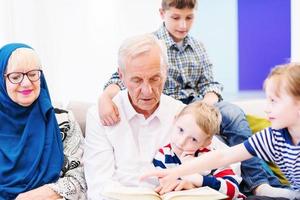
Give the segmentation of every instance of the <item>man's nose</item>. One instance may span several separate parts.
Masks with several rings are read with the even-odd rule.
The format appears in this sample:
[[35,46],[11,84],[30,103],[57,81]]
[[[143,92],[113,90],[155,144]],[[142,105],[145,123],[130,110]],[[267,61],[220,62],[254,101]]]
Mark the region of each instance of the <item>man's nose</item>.
[[142,92],[145,96],[150,95],[152,94],[153,90],[151,84],[150,84],[146,82],[142,84]]

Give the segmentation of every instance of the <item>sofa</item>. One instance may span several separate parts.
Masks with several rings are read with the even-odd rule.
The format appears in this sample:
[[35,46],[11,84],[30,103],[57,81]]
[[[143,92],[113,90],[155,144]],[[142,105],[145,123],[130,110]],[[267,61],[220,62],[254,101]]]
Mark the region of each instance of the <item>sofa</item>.
[[[264,104],[265,100],[263,99],[253,99],[249,100],[244,100],[231,102],[242,108],[246,114],[247,114],[264,118],[267,116],[264,112]],[[65,108],[72,111],[84,134],[85,130],[85,122],[86,114],[88,109],[93,103],[88,102],[74,101],[70,101]]]

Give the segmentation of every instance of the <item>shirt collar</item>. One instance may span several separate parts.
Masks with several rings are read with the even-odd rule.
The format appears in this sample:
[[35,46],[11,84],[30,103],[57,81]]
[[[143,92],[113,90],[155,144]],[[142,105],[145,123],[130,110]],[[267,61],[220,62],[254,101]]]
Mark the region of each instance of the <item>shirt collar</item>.
[[278,132],[281,132],[283,137],[285,140],[285,142],[293,146],[300,146],[300,143],[296,144],[293,144],[292,138],[287,128],[283,128],[285,129],[281,129],[283,130]]
[[[167,47],[168,48],[174,47],[179,50],[179,49],[176,43],[170,35],[167,29],[166,28],[164,23],[163,23],[157,32],[157,35],[159,39],[163,39],[164,40]],[[194,51],[194,44],[191,38],[188,33],[188,35],[184,38],[182,48],[184,49],[188,47],[191,47]]]
[[[135,117],[138,116],[142,115],[138,113],[137,113],[135,109],[133,107],[129,99],[129,97],[128,90],[122,90],[124,91],[120,91],[121,99],[122,99],[124,112],[127,120],[129,121]],[[146,121],[150,121],[155,118],[156,118],[161,122],[167,121],[166,117],[165,117],[168,112],[164,105],[166,103],[167,103],[162,93],[160,100],[160,104],[158,107],[154,112]]]

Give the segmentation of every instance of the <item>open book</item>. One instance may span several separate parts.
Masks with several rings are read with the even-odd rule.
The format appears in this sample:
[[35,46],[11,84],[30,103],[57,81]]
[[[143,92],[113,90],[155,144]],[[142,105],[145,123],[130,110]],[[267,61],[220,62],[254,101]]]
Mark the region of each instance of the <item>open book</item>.
[[201,200],[214,200],[225,199],[228,197],[227,196],[215,190],[208,187],[203,187],[189,190],[175,191],[165,194],[161,196],[149,188],[133,187],[118,186],[116,187],[107,188],[103,191],[103,195],[109,198],[115,199],[118,200]]

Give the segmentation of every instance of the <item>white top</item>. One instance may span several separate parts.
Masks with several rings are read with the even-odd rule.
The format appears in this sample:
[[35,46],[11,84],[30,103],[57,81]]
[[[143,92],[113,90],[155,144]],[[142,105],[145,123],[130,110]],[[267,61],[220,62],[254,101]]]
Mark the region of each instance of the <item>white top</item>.
[[88,199],[93,200],[105,199],[100,195],[105,186],[112,184],[121,184],[127,186],[140,186],[143,184],[139,180],[141,174],[153,167],[152,160],[156,152],[160,147],[169,142],[171,126],[175,116],[185,105],[181,102],[163,94],[161,95],[160,104],[154,113],[146,120],[143,115],[136,113],[128,98],[127,89],[118,93],[113,100],[118,107],[121,120],[118,124],[109,127],[101,125],[98,115],[98,109],[95,105],[87,112],[85,146],[84,159],[85,175],[88,187]]

